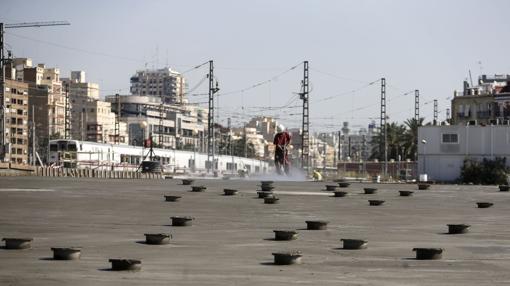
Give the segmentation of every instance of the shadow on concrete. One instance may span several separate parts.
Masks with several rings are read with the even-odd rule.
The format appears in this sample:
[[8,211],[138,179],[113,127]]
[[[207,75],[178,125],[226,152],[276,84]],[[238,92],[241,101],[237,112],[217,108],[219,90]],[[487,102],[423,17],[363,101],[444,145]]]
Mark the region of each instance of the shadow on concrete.
[[43,258],[39,258],[39,260],[44,261],[59,261],[57,260],[52,257],[41,257]]
[[275,266],[277,265],[273,263],[275,262],[264,262],[260,263],[260,265],[269,266]]

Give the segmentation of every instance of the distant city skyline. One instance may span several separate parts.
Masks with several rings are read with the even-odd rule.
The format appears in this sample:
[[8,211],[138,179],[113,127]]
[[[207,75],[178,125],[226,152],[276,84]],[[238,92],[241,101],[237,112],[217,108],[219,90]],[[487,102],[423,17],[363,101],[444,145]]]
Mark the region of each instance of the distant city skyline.
[[414,116],[414,93],[406,93],[419,88],[421,97],[420,115],[431,122],[433,113],[432,100],[439,99],[440,120],[444,119],[455,89],[462,90],[462,80],[468,79],[470,70],[474,81],[482,74],[510,74],[510,60],[505,56],[510,40],[505,36],[508,26],[505,21],[510,1],[291,1],[91,1],[3,1],[0,21],[7,23],[59,20],[68,20],[72,26],[7,30],[5,36],[6,47],[16,57],[31,57],[34,62],[60,68],[62,77],[70,76],[70,70],[85,70],[89,81],[99,83],[102,97],[118,92],[128,95],[130,84],[129,79],[137,70],[167,66],[185,75],[191,91],[188,97],[191,102],[206,102],[207,83],[199,84],[207,72],[207,67],[192,68],[211,59],[215,61],[215,73],[221,88],[218,99],[220,121],[223,125],[230,116],[235,125],[257,115],[273,115],[290,128],[301,127],[301,102],[297,97],[302,76],[302,61],[309,60],[311,85],[310,104],[311,128],[313,132],[341,130],[343,121],[349,121],[353,128],[367,127],[372,117],[378,124],[379,110],[379,78],[385,77],[388,85],[387,92],[389,121],[401,121]]

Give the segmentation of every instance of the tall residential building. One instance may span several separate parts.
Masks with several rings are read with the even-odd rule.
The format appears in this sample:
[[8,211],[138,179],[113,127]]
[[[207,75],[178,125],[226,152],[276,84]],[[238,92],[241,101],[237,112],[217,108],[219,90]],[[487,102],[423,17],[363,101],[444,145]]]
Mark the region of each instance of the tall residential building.
[[130,90],[131,94],[136,95],[145,96],[162,97],[164,104],[184,104],[186,84],[184,77],[179,73],[169,68],[162,68],[164,69],[148,70],[140,70],[136,72],[137,73],[130,78],[131,85]]
[[127,124],[119,121],[119,128],[117,131],[115,126],[116,120],[116,115],[112,110],[111,102],[103,101],[99,99],[99,84],[86,81],[85,71],[71,71],[71,77],[62,79],[64,87],[68,92],[70,124],[70,138],[80,140],[102,143],[115,143],[128,144]]
[[452,117],[450,123],[457,125],[476,124],[509,124],[510,120],[510,87],[508,83],[510,82],[510,75],[496,75],[492,76],[482,75],[479,79],[477,85],[472,86],[465,80],[462,92],[454,91],[454,97],[451,102]]
[[76,100],[79,98],[82,99],[99,100],[99,87],[98,83],[86,82],[85,71],[71,71],[71,78],[62,78],[63,86],[68,88],[68,91],[71,97]]
[[[30,106],[28,110],[29,120],[35,122],[35,148],[42,160],[48,157],[47,148],[49,140],[61,138],[65,138],[65,97],[62,91],[62,83],[60,79],[60,72],[58,68],[48,68],[43,64],[39,64],[33,67],[27,66],[23,68],[22,80],[29,84],[29,96]],[[24,59],[20,59],[24,63],[30,63]],[[17,78],[20,79],[21,77],[18,73]]]
[[6,79],[5,83],[5,87],[2,100],[3,102],[2,119],[1,140],[0,157],[2,161],[17,164],[28,164],[29,144],[29,131],[28,118],[29,98],[28,93],[29,87],[27,83],[19,82],[14,80]]
[[278,122],[274,118],[265,116],[260,116],[251,119],[246,125],[246,127],[255,128],[258,134],[262,136],[264,140],[264,153],[263,157],[268,160],[273,160],[274,158],[275,147],[273,144],[273,139],[277,132],[277,128]]
[[124,122],[119,122],[118,141],[115,128],[116,114],[112,110],[111,103],[103,101],[96,100],[87,103],[84,107],[85,111],[81,113],[82,117],[76,121],[86,122],[86,126],[80,128],[81,132],[80,137],[76,137],[76,139],[104,143],[117,143],[126,144],[128,143],[127,128],[127,124]]
[[[207,113],[206,109],[191,105],[162,104],[160,97],[150,96],[126,95],[119,96],[121,111],[121,121],[127,124],[130,145],[141,146],[145,140],[152,136],[153,141],[158,147],[170,149],[191,149],[190,146],[195,146],[197,151],[204,151],[204,142],[206,142],[204,134],[207,122]],[[106,96],[106,101],[112,103],[112,110],[117,113],[116,95]]]

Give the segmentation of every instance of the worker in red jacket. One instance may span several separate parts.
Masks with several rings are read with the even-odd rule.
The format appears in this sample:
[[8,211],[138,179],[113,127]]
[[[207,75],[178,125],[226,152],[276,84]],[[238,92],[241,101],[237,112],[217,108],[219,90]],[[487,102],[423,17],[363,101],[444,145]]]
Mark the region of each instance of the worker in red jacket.
[[274,138],[273,144],[275,145],[275,157],[274,161],[276,170],[278,174],[282,174],[282,169],[285,174],[289,174],[290,162],[288,156],[288,147],[291,141],[291,135],[286,131],[282,125],[278,125],[277,128],[277,133]]

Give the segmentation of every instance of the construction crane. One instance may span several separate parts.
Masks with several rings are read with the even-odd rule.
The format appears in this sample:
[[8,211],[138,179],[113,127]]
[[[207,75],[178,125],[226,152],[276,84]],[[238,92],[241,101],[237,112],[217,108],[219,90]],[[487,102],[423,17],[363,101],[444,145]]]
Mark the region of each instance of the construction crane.
[[[66,21],[49,21],[45,22],[28,22],[8,24],[0,23],[0,70],[3,74],[3,67],[5,63],[6,59],[4,53],[4,33],[5,33],[4,29],[21,28],[37,27],[50,26],[55,26],[70,25],[70,23]],[[2,76],[3,79],[3,75]]]
[[[47,22],[25,22],[21,23],[5,24],[0,21],[0,100],[1,102],[0,107],[0,111],[4,112],[4,107],[5,99],[4,101],[5,81],[5,64],[10,62],[12,56],[11,51],[8,51],[7,56],[5,58],[4,47],[4,29],[23,28],[36,27],[51,26],[55,26],[70,25],[70,23],[66,21],[51,21]],[[5,134],[5,120],[2,120],[2,127],[1,131],[2,135],[1,137],[2,141],[0,144],[0,157],[4,158],[6,149],[10,152],[10,148],[5,148],[7,144]],[[5,117],[5,114],[2,115]]]

